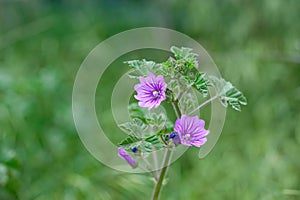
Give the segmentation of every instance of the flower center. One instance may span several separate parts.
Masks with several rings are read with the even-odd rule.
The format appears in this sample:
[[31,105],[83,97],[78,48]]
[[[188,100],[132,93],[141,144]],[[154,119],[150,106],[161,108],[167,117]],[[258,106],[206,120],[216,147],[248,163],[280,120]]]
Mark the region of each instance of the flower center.
[[161,95],[160,91],[154,90],[152,93],[153,97],[156,98],[161,96]]
[[183,138],[185,141],[190,141],[191,139],[191,135],[188,133],[184,135]]

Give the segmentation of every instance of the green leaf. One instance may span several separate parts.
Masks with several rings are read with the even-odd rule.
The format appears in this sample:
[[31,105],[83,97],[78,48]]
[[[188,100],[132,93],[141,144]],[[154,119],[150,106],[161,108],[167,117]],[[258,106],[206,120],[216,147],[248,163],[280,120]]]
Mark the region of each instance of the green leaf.
[[185,75],[181,77],[186,81],[187,85],[189,85],[193,84],[193,78],[187,75]]
[[130,151],[133,147],[137,147],[140,151],[147,153],[151,153],[153,149],[152,150],[152,146],[154,146],[156,150],[162,149],[164,147],[160,139],[156,135],[152,135],[145,138],[144,139],[132,136],[129,136],[119,143],[119,145],[123,147],[125,150]]
[[228,103],[228,104],[232,106],[232,108],[238,111],[241,111],[241,106],[239,105],[247,105],[247,101],[244,95],[239,90],[235,88],[232,88],[226,92],[225,99]]
[[173,62],[174,63],[172,58],[168,58],[170,59],[168,61],[164,62],[161,64],[157,64],[158,69],[158,73],[161,73],[163,76],[168,77],[166,76],[173,77],[174,77],[175,73],[175,67],[173,66]]
[[198,55],[194,53],[190,52],[192,51],[192,49],[183,47],[181,48],[179,48],[174,46],[170,49],[173,54],[174,54],[175,58],[171,58],[167,61],[173,64],[172,65],[175,70],[175,71],[179,72],[183,75],[187,75],[186,74],[189,70],[196,69],[198,66],[198,62],[196,58]]
[[184,47],[180,48],[173,46],[170,49],[171,51],[174,55],[177,60],[184,59],[193,59],[198,55],[194,53],[191,53],[192,50],[193,49]]
[[130,78],[139,78],[140,76],[144,77],[148,76],[149,71],[150,72],[155,73],[160,68],[156,63],[152,61],[148,61],[144,59],[142,60],[137,60],[127,61],[124,63],[128,64],[131,68],[131,70],[127,73]]
[[147,142],[151,144],[155,147],[156,150],[158,150],[162,148],[163,148],[163,144],[162,144],[160,139],[157,137],[159,136],[153,135],[148,137],[145,139],[145,142]]
[[163,113],[149,113],[150,117],[149,115],[150,120],[149,118],[149,124],[163,125],[165,123],[166,119],[166,115]]
[[208,94],[208,86],[209,82],[208,79],[205,78],[205,73],[197,72],[195,75],[194,83],[194,87],[204,96],[202,97],[206,97]]
[[240,91],[236,88],[229,82],[228,82],[221,78],[222,79],[220,79],[216,77],[213,76],[209,77],[210,81],[216,90],[217,94],[220,96],[221,102],[226,108],[229,104],[234,110],[241,111],[241,105],[247,105],[247,101],[245,96],[243,95],[241,91]]
[[182,97],[179,102],[179,106],[182,114],[188,114],[194,110],[197,106],[198,105],[198,101],[197,97],[195,93],[192,89],[189,89],[189,91],[186,91]]
[[[150,111],[145,108],[143,108],[139,107],[137,103],[133,103],[129,105],[129,110],[130,116],[133,120],[137,119],[135,123],[136,124],[138,123],[139,125],[144,126],[150,130],[148,131],[145,129],[142,130],[145,131],[149,133],[150,134],[154,132],[156,132],[162,129],[165,125],[167,118],[166,114],[164,112],[160,112],[160,110],[159,109],[151,110]],[[121,125],[121,128],[126,131],[128,132],[130,131],[126,130],[129,126],[132,130],[132,126],[131,126],[126,123],[125,123]]]
[[124,132],[130,135],[139,136],[140,136],[145,132],[148,127],[148,125],[143,122],[143,121],[138,118],[133,118],[132,121],[123,123],[118,125]]
[[130,151],[134,147],[139,148],[141,152],[148,153],[152,151],[153,145],[157,150],[164,147],[162,142],[156,133],[163,130],[164,133],[170,125],[166,123],[167,121],[167,117],[165,113],[158,110],[157,109],[149,111],[147,109],[139,107],[137,103],[133,103],[129,105],[129,109],[131,121],[118,125],[122,130],[128,134],[128,137],[119,143],[124,149]]
[[132,103],[128,106],[130,117],[133,118],[131,119],[136,118],[140,119],[143,123],[147,124],[147,120],[148,121],[146,114],[147,115],[148,110],[145,108],[140,107],[137,103]]
[[165,61],[167,62],[163,62],[162,65],[167,67],[171,67],[172,65],[173,64],[169,61]]
[[178,80],[174,80],[172,79],[168,82],[167,86],[168,84],[168,89],[171,90],[171,94],[172,94],[171,98],[174,99],[176,99],[177,98],[179,93],[180,93],[180,84]]
[[129,135],[129,136],[120,142],[119,145],[124,146],[133,144],[139,142],[141,139],[135,136],[131,135]]

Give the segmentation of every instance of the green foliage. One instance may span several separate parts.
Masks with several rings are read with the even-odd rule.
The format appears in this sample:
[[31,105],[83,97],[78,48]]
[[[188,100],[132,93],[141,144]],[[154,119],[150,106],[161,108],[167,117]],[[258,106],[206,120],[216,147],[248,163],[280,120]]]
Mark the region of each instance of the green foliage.
[[194,74],[190,75],[183,76],[187,83],[195,88],[201,93],[203,97],[206,97],[208,94],[208,90],[209,82],[207,78],[205,76],[206,74],[202,72],[194,72]]
[[[133,144],[141,141],[141,139],[132,135],[130,135],[127,137],[118,144],[122,146],[124,145],[124,146]],[[130,147],[127,147],[127,150],[130,149]],[[131,148],[132,148],[136,146],[131,146]]]
[[148,111],[147,109],[139,107],[137,103],[133,103],[128,106],[131,119],[131,121],[118,125],[122,130],[128,134],[126,138],[119,143],[125,150],[130,151],[134,147],[138,147],[141,152],[148,153],[152,152],[153,149],[152,146],[157,150],[163,148],[163,142],[159,139],[158,135],[164,134],[172,128],[171,123],[167,119],[164,113],[156,113],[152,111]]
[[182,114],[187,114],[187,115],[195,109],[198,105],[198,99],[195,93],[192,89],[193,88],[190,88],[186,90],[185,91],[181,98],[179,102],[179,106]]
[[[194,88],[201,93],[204,98],[208,95],[208,86],[215,87],[217,94],[221,99],[221,103],[226,107],[229,105],[234,109],[240,111],[241,107],[240,104],[245,105],[247,104],[246,99],[241,92],[234,87],[230,82],[227,82],[223,79],[219,79],[215,77],[210,77],[212,83],[205,77],[205,73],[197,71],[198,63],[196,58],[197,54],[193,53],[192,49],[183,47],[179,48],[174,46],[170,49],[175,58],[171,57],[165,62],[158,64],[152,61],[140,60],[134,60],[125,62],[131,67],[131,71],[128,74],[130,78],[135,78],[147,76],[149,72],[158,72],[162,73],[167,81],[166,97],[168,102],[177,103],[182,114],[188,114],[194,111],[198,105],[198,99],[191,87]],[[166,133],[173,131],[164,125],[168,119],[164,113],[147,112],[145,108],[140,108],[137,103],[133,103],[128,107],[131,118],[132,118],[131,122],[127,122],[119,125],[119,127],[129,135],[119,144],[127,150],[137,147],[144,153],[148,153],[153,150],[152,145],[157,149],[163,148],[165,143],[164,138]],[[160,141],[157,136],[162,136]]]
[[161,64],[161,73],[163,76],[167,76],[174,77],[176,72],[175,68],[173,67],[172,66],[172,62],[168,61],[164,62]]
[[198,62],[196,58],[198,55],[194,53],[192,53],[192,49],[184,47],[179,48],[174,46],[173,45],[170,49],[171,51],[174,55],[176,60],[171,59],[173,63],[173,67],[179,71],[185,71],[185,69],[189,69],[190,70],[194,69],[198,66]]
[[205,73],[197,72],[195,76],[194,84],[193,84],[200,93],[205,97],[208,95],[208,86],[209,82],[205,77]]
[[137,78],[141,76],[144,77],[148,76],[149,71],[150,72],[155,73],[158,71],[159,67],[155,62],[151,61],[147,61],[144,59],[142,60],[138,60],[126,61],[125,63],[129,65],[131,68],[131,70],[127,73],[130,78]]
[[[200,72],[196,69],[198,69],[198,62],[197,57],[198,55],[192,52],[192,49],[184,47],[180,48],[173,46],[170,50],[174,55],[175,59],[171,57],[167,62],[163,63],[166,72],[165,74],[172,77],[176,77],[176,72],[178,73],[177,78],[179,74],[179,78],[169,81],[168,87],[176,94],[180,93],[180,90],[184,91],[187,87],[182,85],[190,85],[197,89],[205,98],[208,94],[208,90],[209,82],[205,76],[205,72]],[[180,79],[187,81],[180,84]]]
[[143,121],[138,118],[133,118],[131,122],[126,122],[118,126],[125,132],[130,135],[141,136],[139,135],[143,134],[148,127]]
[[142,152],[147,153],[151,153],[153,150],[152,146],[153,146],[155,150],[159,150],[163,148],[163,145],[160,139],[155,135],[151,135],[147,137],[143,138],[144,137],[137,137],[130,135],[129,136],[119,143],[119,145],[123,147],[125,150],[129,151],[133,148],[136,147]]
[[[225,97],[223,97],[222,102],[223,104],[223,101],[228,103],[228,104],[232,106],[232,108],[238,111],[241,111],[241,105],[247,105],[247,101],[245,97],[239,90],[234,87],[227,91]],[[227,106],[226,104],[225,102],[225,106]]]
[[162,112],[153,111],[149,111],[145,108],[140,107],[137,103],[131,103],[128,107],[130,116],[132,120],[132,122],[126,123],[119,125],[125,132],[128,132],[128,128],[125,127],[129,127],[129,129],[137,131],[138,130],[133,127],[137,126],[141,126],[143,129],[138,131],[142,132],[147,132],[147,130],[147,128],[152,130],[147,133],[150,134],[159,131],[165,127],[168,120],[166,114]]
[[221,103],[226,107],[228,106],[228,104],[234,109],[238,111],[241,111],[241,105],[247,105],[247,101],[244,95],[236,88],[229,82],[228,82],[221,78],[221,79],[212,76],[211,75],[210,80],[212,84],[216,90],[217,95],[220,96]]
[[139,107],[137,103],[131,103],[128,107],[129,112],[130,116],[132,119],[136,118],[140,119],[143,123],[147,124],[148,119],[149,120],[146,115],[147,115],[147,111],[148,112],[146,108]]
[[[295,19],[300,19],[300,5],[298,0],[282,1],[277,0],[227,1],[212,0],[208,1],[191,0],[188,4],[184,1],[166,1],[162,2],[138,1],[92,1],[47,1],[4,1],[0,7],[0,128],[0,164],[6,166],[2,178],[8,174],[9,182],[0,185],[0,200],[33,199],[42,200],[63,199],[90,199],[109,200],[150,199],[154,182],[146,175],[119,173],[103,165],[91,156],[81,143],[74,127],[71,110],[72,87],[77,70],[89,51],[101,41],[121,31],[135,27],[152,25],[157,26],[164,24],[169,28],[178,30],[200,42],[208,51],[218,66],[222,76],[239,85],[240,89],[246,93],[250,103],[239,116],[228,109],[226,123],[220,140],[212,152],[203,160],[194,159],[199,151],[191,148],[188,154],[177,160],[169,171],[169,184],[163,190],[161,198],[166,200],[181,199],[195,200],[202,199],[217,200],[221,199],[228,200],[237,199],[248,200],[259,199],[266,200],[275,199],[286,200],[299,199],[300,174],[299,176],[300,112],[299,101],[300,97],[299,38],[300,23],[295,23]],[[123,70],[123,61],[144,58],[146,54],[152,59],[156,59],[154,50],[143,54],[138,51],[120,59],[103,78],[105,87],[101,87],[101,94],[97,90],[96,109],[106,101],[110,105],[111,86],[115,84],[116,74]],[[101,118],[107,119],[106,127],[113,132],[120,131],[105,107],[105,114],[101,114]],[[17,160],[17,168],[12,167],[9,160]],[[167,57],[159,57],[157,60],[165,61]],[[210,116],[204,111],[201,116]]]

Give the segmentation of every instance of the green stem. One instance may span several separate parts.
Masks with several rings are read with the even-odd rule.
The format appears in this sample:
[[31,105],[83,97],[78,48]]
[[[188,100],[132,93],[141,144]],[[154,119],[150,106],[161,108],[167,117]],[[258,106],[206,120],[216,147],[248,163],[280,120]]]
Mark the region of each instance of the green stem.
[[[163,161],[163,163],[161,171],[157,182],[155,186],[152,198],[152,200],[158,200],[160,192],[161,192],[162,188],[162,184],[166,174],[170,161],[172,157],[172,152],[171,150],[167,148]],[[176,114],[177,118],[180,118],[181,116],[181,112],[178,103],[178,101],[174,101],[176,102],[172,102],[172,105]]]
[[165,140],[161,134],[160,137],[163,142],[167,147],[168,145],[168,144]]
[[215,95],[217,96],[214,96],[211,98],[207,100],[200,105],[191,112],[189,113],[189,117],[190,116],[200,109],[208,104],[219,97],[219,95]]
[[162,188],[162,184],[166,173],[168,168],[169,162],[171,158],[171,152],[173,152],[169,149],[167,149],[164,159],[163,163],[163,167],[161,171],[160,175],[156,184],[154,190],[152,198],[152,200],[158,200],[160,192]]
[[174,110],[177,117],[178,118],[182,117],[181,116],[181,112],[178,104],[178,100],[177,100],[173,102],[172,101],[172,105]]

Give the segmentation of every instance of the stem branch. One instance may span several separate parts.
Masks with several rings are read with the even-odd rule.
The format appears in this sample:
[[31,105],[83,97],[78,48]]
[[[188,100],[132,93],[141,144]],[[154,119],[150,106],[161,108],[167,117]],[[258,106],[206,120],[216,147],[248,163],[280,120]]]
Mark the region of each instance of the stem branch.
[[219,97],[219,95],[217,95],[207,100],[200,105],[191,112],[189,113],[189,117],[190,116],[200,109],[208,104]]
[[172,102],[172,105],[174,110],[177,117],[178,118],[182,117],[181,116],[181,112],[178,104],[178,100],[174,101],[176,102]]
[[[164,157],[163,162],[162,168],[157,182],[155,186],[152,198],[152,200],[158,200],[160,192],[161,192],[164,178],[165,178],[166,173],[172,157],[172,152],[167,146],[166,152]],[[176,102],[172,102],[172,105],[178,119],[179,118],[181,117],[181,112],[178,103],[178,101],[174,101]]]

